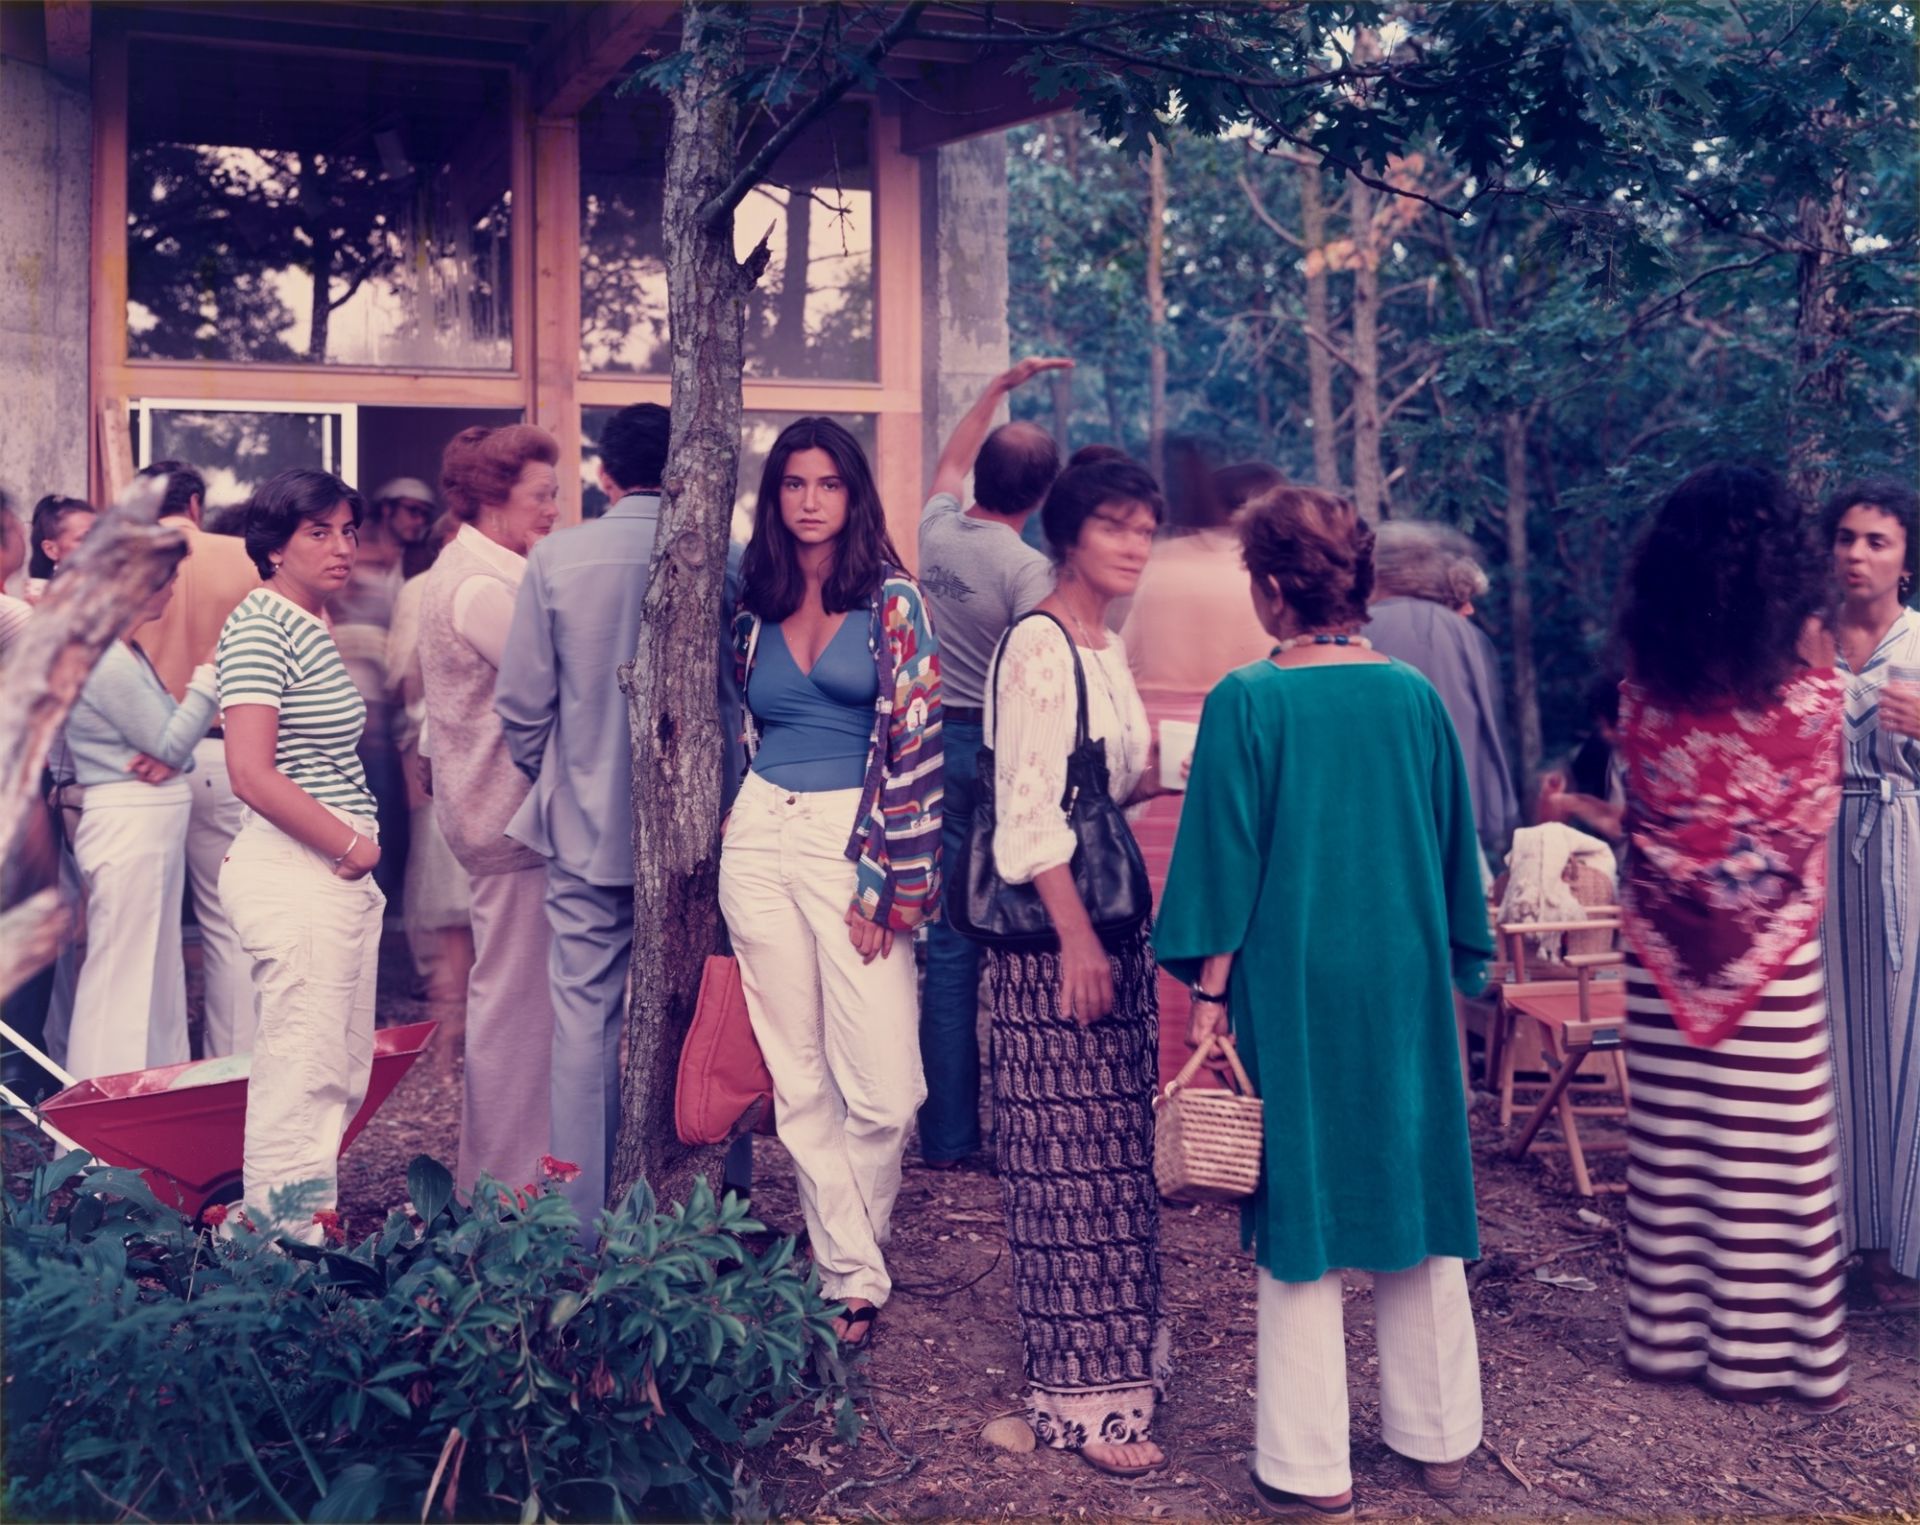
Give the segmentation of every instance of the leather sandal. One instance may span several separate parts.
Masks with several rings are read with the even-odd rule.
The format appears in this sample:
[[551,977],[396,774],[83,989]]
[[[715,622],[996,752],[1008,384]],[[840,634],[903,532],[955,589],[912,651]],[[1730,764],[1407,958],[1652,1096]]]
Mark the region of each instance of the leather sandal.
[[1160,1461],[1131,1467],[1107,1464],[1089,1455],[1085,1449],[1077,1449],[1076,1453],[1085,1464],[1104,1475],[1125,1479],[1141,1478],[1165,1470],[1169,1464],[1169,1459],[1163,1447]]
[[1355,1500],[1350,1491],[1348,1501],[1341,1504],[1329,1505],[1267,1484],[1254,1473],[1251,1480],[1264,1514],[1274,1518],[1322,1521],[1347,1521],[1355,1518]]
[[[860,1308],[852,1309],[839,1317],[844,1326],[839,1336],[842,1346],[849,1349],[860,1350],[871,1346],[877,1334],[877,1326],[880,1310],[879,1305],[869,1304]],[[856,1331],[865,1331],[857,1338],[853,1338]]]

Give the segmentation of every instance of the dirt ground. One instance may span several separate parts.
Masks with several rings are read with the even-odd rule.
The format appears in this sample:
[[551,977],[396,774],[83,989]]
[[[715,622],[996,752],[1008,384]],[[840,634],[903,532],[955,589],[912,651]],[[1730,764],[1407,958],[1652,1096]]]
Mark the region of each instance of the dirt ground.
[[[1920,1320],[1856,1307],[1850,1326],[1854,1401],[1818,1417],[1790,1404],[1726,1404],[1693,1388],[1630,1381],[1619,1364],[1618,1333],[1624,1270],[1621,1198],[1579,1199],[1556,1156],[1509,1162],[1484,1111],[1474,1118],[1482,1258],[1471,1270],[1486,1401],[1486,1440],[1458,1497],[1443,1504],[1425,1495],[1414,1470],[1379,1441],[1371,1306],[1364,1275],[1349,1279],[1348,1322],[1354,1468],[1360,1515],[1377,1519],[1920,1520]],[[1165,1474],[1131,1483],[1105,1478],[1065,1453],[1006,1454],[978,1439],[988,1420],[1023,1412],[1020,1346],[996,1179],[986,1171],[936,1173],[909,1163],[889,1255],[898,1283],[861,1380],[868,1427],[854,1447],[839,1447],[825,1429],[802,1428],[759,1462],[763,1501],[775,1515],[813,1519],[1250,1518],[1255,1506],[1245,1475],[1254,1421],[1254,1274],[1231,1208],[1167,1208],[1161,1223],[1164,1284],[1180,1362],[1156,1434],[1172,1455]],[[342,1208],[359,1232],[405,1197],[404,1166],[419,1151],[452,1160],[458,1132],[458,1063],[452,1043],[409,1076],[342,1162]],[[801,1227],[789,1160],[775,1142],[756,1144],[756,1215],[786,1232]],[[420,1003],[385,999],[382,1022],[418,1020]],[[1619,1180],[1623,1156],[1599,1155],[1600,1180]],[[1592,1291],[1549,1285],[1534,1273],[1590,1280]]]

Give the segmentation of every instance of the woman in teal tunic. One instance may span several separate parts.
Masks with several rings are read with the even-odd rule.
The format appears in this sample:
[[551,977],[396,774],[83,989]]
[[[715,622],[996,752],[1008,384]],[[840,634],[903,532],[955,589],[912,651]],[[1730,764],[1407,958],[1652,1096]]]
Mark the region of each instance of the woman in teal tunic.
[[1231,672],[1207,698],[1155,940],[1160,962],[1194,991],[1193,1043],[1229,1026],[1265,1101],[1265,1171],[1243,1222],[1259,1263],[1256,1488],[1270,1513],[1340,1519],[1352,1513],[1340,1269],[1374,1272],[1384,1438],[1421,1466],[1430,1490],[1451,1493],[1482,1434],[1477,1350],[1462,1263],[1478,1253],[1468,1133],[1454,1025],[1452,984],[1477,992],[1491,948],[1472,806],[1459,743],[1437,692],[1415,669],[1377,655],[1354,632],[1366,617],[1373,535],[1341,497],[1284,486],[1249,505],[1238,521],[1256,609],[1278,642],[1270,659]]

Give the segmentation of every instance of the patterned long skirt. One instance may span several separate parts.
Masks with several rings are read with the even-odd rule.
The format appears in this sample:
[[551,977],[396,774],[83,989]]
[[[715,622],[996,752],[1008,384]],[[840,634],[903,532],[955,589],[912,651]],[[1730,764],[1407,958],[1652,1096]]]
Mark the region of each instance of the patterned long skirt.
[[1820,948],[1815,940],[1800,948],[1733,1033],[1710,1047],[1697,1046],[1679,1031],[1650,974],[1629,958],[1626,1039],[1630,1086],[1625,1360],[1640,1377],[1694,1380],[1722,1397],[1744,1399],[1789,1396],[1820,1407],[1844,1398],[1848,1374],[1834,1110]]
[[1156,967],[1145,927],[1136,940],[1111,956],[1116,1005],[1110,1016],[1083,1028],[1060,1012],[1058,955],[989,951],[986,962],[992,1010],[997,1150],[1036,1437],[1054,1447],[1073,1450],[1090,1441],[1118,1444],[1145,1439],[1169,1365],[1157,1252],[1159,1204],[1152,1173],[1153,1112],[1157,1049]]

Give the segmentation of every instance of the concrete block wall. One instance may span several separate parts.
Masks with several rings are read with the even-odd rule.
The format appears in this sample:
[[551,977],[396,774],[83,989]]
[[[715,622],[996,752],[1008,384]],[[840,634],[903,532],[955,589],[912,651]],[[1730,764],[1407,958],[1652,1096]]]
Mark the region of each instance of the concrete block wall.
[[88,91],[31,62],[0,55],[0,101],[4,101],[5,130],[0,130],[0,329],[0,482],[24,514],[42,494],[55,491],[83,497],[88,489],[90,422],[88,397],[91,131]]

